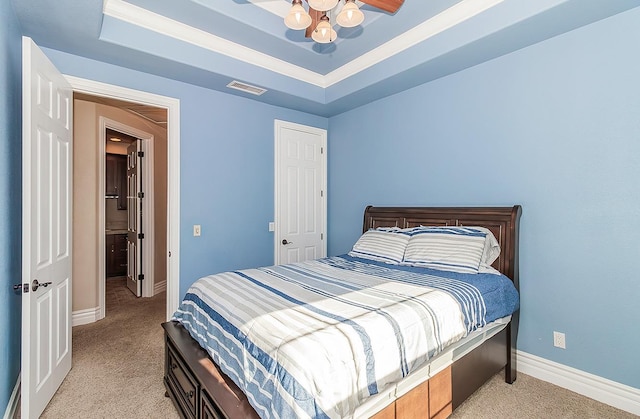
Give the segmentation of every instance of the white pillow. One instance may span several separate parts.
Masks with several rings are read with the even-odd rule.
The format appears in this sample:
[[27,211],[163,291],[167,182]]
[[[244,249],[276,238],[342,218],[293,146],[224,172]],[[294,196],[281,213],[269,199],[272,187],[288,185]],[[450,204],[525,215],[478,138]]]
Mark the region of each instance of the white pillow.
[[[481,262],[480,273],[494,273],[499,274],[501,273],[490,266],[496,260],[497,260],[501,252],[500,244],[490,229],[478,226],[466,226],[469,228],[476,229],[486,233],[483,253]],[[422,228],[443,228],[442,226],[434,226],[430,227],[426,226],[419,226],[421,227],[416,227],[406,230],[417,231]],[[444,228],[448,228],[448,226],[444,227]]]
[[486,233],[485,242],[482,260],[482,263],[490,266],[499,257],[501,250],[499,243],[496,238],[490,230],[486,228],[474,226],[469,228],[477,229]]
[[437,269],[467,273],[478,273],[483,258],[487,233],[478,228],[449,226],[445,227],[419,227],[409,230],[411,236],[407,245],[402,263],[407,265],[425,267]]
[[382,227],[369,230],[362,235],[354,245],[352,249],[348,254],[351,256],[374,260],[392,264],[398,264],[403,260],[404,252],[410,237],[408,231],[397,228],[391,228]]

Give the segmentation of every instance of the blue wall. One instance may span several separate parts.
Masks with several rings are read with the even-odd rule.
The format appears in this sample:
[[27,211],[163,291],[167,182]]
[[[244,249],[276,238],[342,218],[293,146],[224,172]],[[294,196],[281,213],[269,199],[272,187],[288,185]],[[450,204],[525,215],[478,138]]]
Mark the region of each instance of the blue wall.
[[[640,10],[636,9],[453,75],[327,119],[217,92],[52,50],[44,51],[63,73],[177,98],[181,100],[181,294],[197,277],[218,271],[270,264],[273,260],[273,238],[266,225],[273,219],[273,119],[279,119],[329,129],[329,254],[347,252],[359,234],[365,205],[522,205],[521,270],[522,313],[518,349],[640,389],[640,368],[633,355],[640,342],[636,325],[640,292],[633,264],[639,249],[630,233],[640,231],[640,77],[640,59],[636,51],[640,41]],[[10,292],[10,285],[20,279],[20,141],[20,31],[9,2],[0,2],[0,94],[0,196],[9,197],[0,201],[0,310],[6,320],[0,327],[1,348],[0,407],[6,405],[19,371],[20,299]],[[567,350],[560,350],[552,346],[552,330],[566,332]],[[192,237],[192,224],[202,224],[203,237]]]
[[13,292],[12,285],[21,282],[21,159],[21,32],[10,1],[0,1],[0,79],[0,198],[0,264],[0,347],[0,415],[4,412],[20,372],[20,348],[21,296]]
[[[367,205],[522,205],[520,281],[522,304],[518,349],[640,389],[640,364],[637,360],[640,289],[636,264],[640,253],[636,235],[640,230],[640,125],[640,9],[636,9],[329,119],[329,254],[345,253],[360,234],[363,208]],[[552,331],[566,332],[567,350],[553,348]]]
[[[181,112],[180,157],[181,161],[180,244],[180,290],[182,296],[192,282],[203,275],[234,269],[274,264],[273,233],[268,232],[268,224],[274,217],[274,118],[326,129],[329,121],[325,118],[274,106],[119,67],[48,49],[42,48],[61,73],[180,99]],[[193,237],[192,227],[195,223],[202,225],[202,237]]]

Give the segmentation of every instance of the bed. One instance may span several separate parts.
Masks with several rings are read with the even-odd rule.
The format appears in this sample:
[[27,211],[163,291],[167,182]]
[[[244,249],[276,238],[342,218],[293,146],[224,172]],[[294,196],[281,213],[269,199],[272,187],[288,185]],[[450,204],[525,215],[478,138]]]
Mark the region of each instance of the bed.
[[[521,206],[509,207],[366,207],[364,215],[363,234],[349,254],[296,264],[225,273],[199,279],[188,292],[173,320],[165,323],[165,387],[182,418],[252,418],[277,416],[281,417],[444,418],[496,373],[504,369],[507,384],[516,380],[516,345],[518,322],[518,234]],[[412,243],[434,245],[433,237],[442,237],[443,232],[465,235],[475,252],[491,235],[500,254],[483,270],[467,272],[458,268],[433,266],[434,260],[422,261],[419,250],[408,257]],[[366,245],[374,233],[407,241],[396,263],[369,257]],[[433,310],[431,303],[445,311],[452,306],[463,307],[465,314],[442,323],[427,317]],[[515,304],[512,291],[495,291],[484,278],[500,278],[516,291]],[[493,308],[494,295],[512,295]],[[219,332],[208,330],[203,316],[214,323]],[[488,296],[472,297],[484,287],[490,289]],[[373,322],[373,318],[384,318],[384,326]],[[287,329],[290,319],[297,322],[295,327]],[[352,317],[342,316],[345,305]],[[410,318],[409,327],[398,322]],[[306,330],[320,331],[320,338]],[[410,317],[419,312],[419,320]]]

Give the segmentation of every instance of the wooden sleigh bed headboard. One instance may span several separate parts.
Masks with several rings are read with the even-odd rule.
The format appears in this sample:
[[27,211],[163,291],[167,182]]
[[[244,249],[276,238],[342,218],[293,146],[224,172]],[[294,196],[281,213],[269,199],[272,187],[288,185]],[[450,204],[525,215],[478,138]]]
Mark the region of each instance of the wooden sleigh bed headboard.
[[371,228],[384,227],[394,227],[407,228],[421,226],[480,226],[490,229],[500,244],[501,252],[499,257],[492,266],[512,280],[517,288],[519,287],[518,266],[518,244],[519,220],[521,213],[521,206],[517,205],[512,207],[378,207],[370,206],[366,207],[364,214],[363,233]]

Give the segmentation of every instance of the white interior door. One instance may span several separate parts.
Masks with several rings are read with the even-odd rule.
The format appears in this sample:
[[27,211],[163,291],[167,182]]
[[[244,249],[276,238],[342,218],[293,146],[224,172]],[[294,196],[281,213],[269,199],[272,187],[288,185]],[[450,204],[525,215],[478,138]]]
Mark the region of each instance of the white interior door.
[[142,240],[143,236],[142,227],[142,197],[143,197],[140,172],[141,172],[141,163],[139,154],[142,141],[136,141],[127,147],[127,196],[128,230],[127,255],[128,259],[127,268],[127,286],[137,297],[141,297],[142,293],[142,285],[143,275],[141,271],[142,263]]
[[30,38],[23,38],[23,215],[22,255],[23,269],[22,329],[21,418],[37,418],[45,408],[71,368],[71,272],[72,160],[72,90],[68,83]]
[[326,130],[275,120],[275,128],[276,208],[275,213],[276,239],[275,264],[283,264],[325,257],[326,253]]

